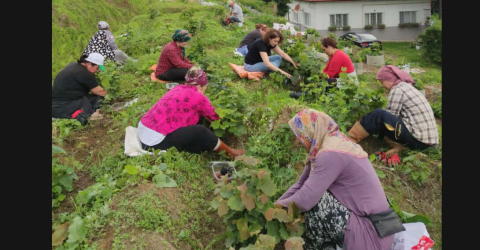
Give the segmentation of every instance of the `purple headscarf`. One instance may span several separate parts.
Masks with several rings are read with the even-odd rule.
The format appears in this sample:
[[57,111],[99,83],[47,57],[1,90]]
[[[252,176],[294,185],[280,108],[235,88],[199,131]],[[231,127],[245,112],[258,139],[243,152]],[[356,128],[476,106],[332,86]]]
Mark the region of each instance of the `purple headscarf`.
[[[208,80],[206,75],[204,71],[199,68],[191,68],[187,73],[185,77],[186,81],[187,84],[204,86],[204,85],[208,84]],[[190,84],[193,83],[195,84]]]
[[381,80],[385,80],[393,82],[393,86],[394,86],[401,82],[406,82],[411,84],[415,84],[414,80],[405,72],[392,65],[388,65],[381,68],[380,68],[377,74],[376,79]]

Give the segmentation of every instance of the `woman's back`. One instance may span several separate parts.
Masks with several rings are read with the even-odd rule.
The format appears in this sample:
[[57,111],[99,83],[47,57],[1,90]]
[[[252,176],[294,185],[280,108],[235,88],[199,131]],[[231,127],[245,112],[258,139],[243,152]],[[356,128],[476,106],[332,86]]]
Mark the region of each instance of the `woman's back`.
[[244,47],[242,46],[247,45],[247,48],[250,48],[251,44],[257,40],[258,39],[262,38],[262,34],[260,33],[259,29],[255,29],[247,33],[247,34],[240,43],[238,47],[239,48]]

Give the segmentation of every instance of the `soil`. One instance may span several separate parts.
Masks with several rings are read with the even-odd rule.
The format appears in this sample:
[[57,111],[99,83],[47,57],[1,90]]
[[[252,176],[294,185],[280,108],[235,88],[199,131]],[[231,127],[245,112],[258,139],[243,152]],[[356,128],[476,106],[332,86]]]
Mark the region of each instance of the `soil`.
[[55,215],[66,212],[69,213],[73,212],[75,209],[75,205],[71,202],[73,201],[70,200],[75,198],[78,192],[84,189],[89,186],[93,185],[96,182],[90,176],[90,174],[84,171],[77,171],[76,174],[78,178],[77,180],[73,179],[73,191],[71,192],[66,192],[65,195],[66,195],[65,199],[61,202],[60,206],[54,209],[53,211]]

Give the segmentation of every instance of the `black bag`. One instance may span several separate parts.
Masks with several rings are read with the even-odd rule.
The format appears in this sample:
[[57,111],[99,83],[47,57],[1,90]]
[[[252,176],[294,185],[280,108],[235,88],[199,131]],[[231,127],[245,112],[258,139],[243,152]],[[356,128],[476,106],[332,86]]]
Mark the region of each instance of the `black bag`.
[[372,214],[368,216],[375,228],[379,237],[383,238],[390,235],[406,230],[403,225],[399,217],[396,213],[393,208],[389,208],[387,211],[376,214]]

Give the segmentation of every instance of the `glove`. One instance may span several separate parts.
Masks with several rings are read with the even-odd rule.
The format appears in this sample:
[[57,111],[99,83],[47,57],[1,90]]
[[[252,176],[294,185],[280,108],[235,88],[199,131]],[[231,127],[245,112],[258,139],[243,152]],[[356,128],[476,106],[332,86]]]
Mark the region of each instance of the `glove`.
[[380,158],[380,161],[384,163],[385,164],[387,164],[387,157],[385,153],[381,151],[379,151],[375,153],[377,159]]
[[398,165],[401,161],[401,160],[397,153],[393,154],[388,160],[388,165],[391,166],[398,166]]

